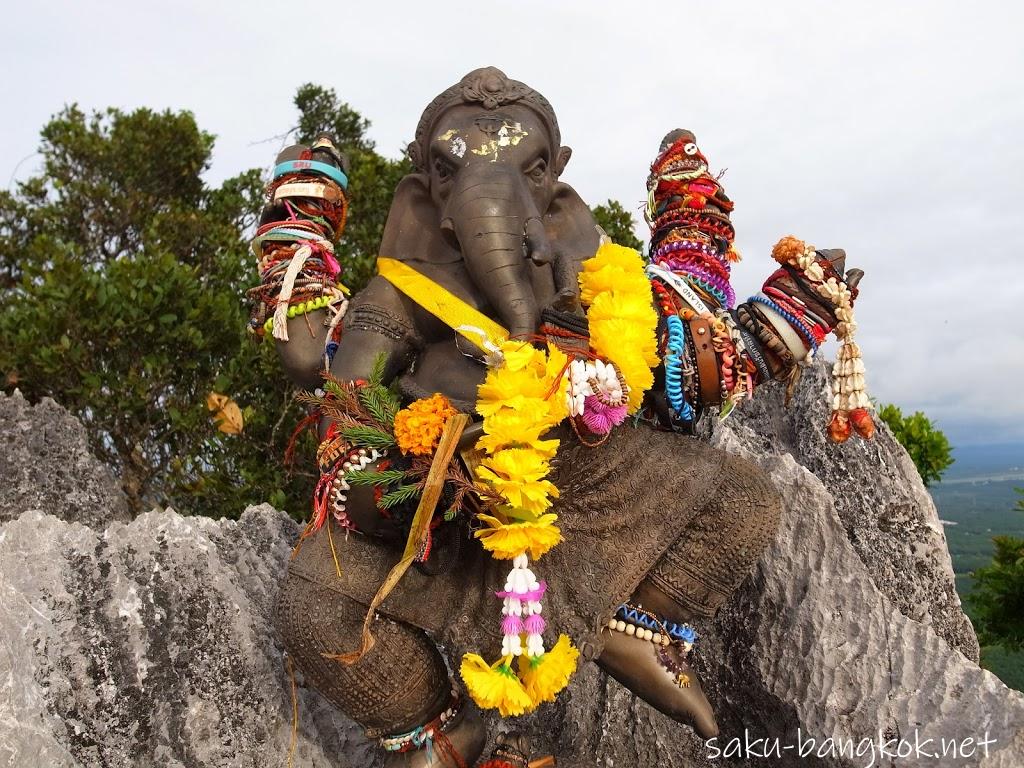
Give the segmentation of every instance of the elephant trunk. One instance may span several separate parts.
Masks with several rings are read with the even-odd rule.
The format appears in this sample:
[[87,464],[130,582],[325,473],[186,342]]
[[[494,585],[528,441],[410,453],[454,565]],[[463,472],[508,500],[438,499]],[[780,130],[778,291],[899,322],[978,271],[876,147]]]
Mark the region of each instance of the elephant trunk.
[[526,226],[531,212],[522,201],[514,181],[492,166],[488,180],[469,180],[453,192],[446,210],[442,226],[457,237],[470,278],[479,288],[512,337],[526,337],[535,333],[539,323],[540,310],[532,286],[527,259],[537,247],[526,237]]

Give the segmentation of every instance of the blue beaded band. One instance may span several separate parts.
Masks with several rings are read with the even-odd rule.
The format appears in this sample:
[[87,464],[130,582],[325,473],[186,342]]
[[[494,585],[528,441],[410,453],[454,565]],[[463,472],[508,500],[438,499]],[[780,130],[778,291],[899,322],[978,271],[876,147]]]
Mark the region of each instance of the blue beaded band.
[[666,319],[668,332],[667,353],[664,359],[665,375],[665,391],[670,405],[680,418],[687,421],[692,421],[694,417],[693,407],[684,399],[682,376],[682,357],[685,346],[684,326],[681,319],[676,315],[669,315]]
[[620,606],[616,614],[618,619],[658,632],[666,632],[674,639],[693,644],[697,638],[696,631],[690,626],[686,624],[677,624],[653,618],[641,611],[624,604]]
[[811,332],[791,313],[787,311],[771,300],[761,296],[753,296],[748,300],[760,303],[768,307],[784,318],[800,335],[808,344],[812,351],[817,351],[819,344]]
[[433,749],[435,737],[439,732],[443,733],[449,726],[461,708],[461,702],[453,692],[451,705],[434,720],[405,733],[386,736],[378,741],[384,750],[391,752],[405,752],[414,749],[425,749],[428,761],[432,760]]
[[274,180],[288,173],[299,173],[309,171],[323,175],[333,180],[347,191],[348,179],[344,172],[327,163],[310,160],[293,160],[279,164],[274,168],[273,175]]

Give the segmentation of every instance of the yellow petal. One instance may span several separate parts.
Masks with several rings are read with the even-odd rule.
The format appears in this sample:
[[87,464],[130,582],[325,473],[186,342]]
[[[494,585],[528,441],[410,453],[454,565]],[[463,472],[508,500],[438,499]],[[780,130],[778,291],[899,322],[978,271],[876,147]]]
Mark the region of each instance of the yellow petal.
[[526,692],[536,706],[543,702],[553,702],[557,694],[565,688],[576,669],[579,652],[564,633],[559,638],[554,647],[538,658],[532,659],[525,655],[519,656],[519,674]]
[[535,561],[561,541],[560,529],[554,524],[558,517],[553,514],[546,514],[534,521],[511,523],[504,523],[490,516],[478,515],[489,527],[475,531],[475,537],[481,540],[481,544],[497,559],[511,559],[526,552]]
[[497,708],[502,717],[522,715],[533,708],[533,701],[526,693],[521,682],[510,667],[511,657],[503,657],[494,664],[489,666],[478,654],[467,653],[463,657],[460,667],[460,674],[471,697],[481,708],[488,709]]

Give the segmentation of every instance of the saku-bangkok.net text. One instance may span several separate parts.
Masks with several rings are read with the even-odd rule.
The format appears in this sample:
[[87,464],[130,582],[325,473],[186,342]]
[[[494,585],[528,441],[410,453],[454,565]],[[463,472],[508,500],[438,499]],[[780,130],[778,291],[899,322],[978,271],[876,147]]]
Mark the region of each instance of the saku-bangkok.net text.
[[787,743],[778,738],[754,737],[745,728],[743,738],[735,737],[722,742],[717,736],[704,743],[708,760],[727,759],[781,758],[795,755],[801,758],[839,758],[860,759],[857,765],[866,768],[886,765],[892,760],[923,760],[945,758],[972,760],[988,757],[990,747],[998,742],[986,732],[983,737],[941,738],[922,737],[916,729],[906,736],[891,737],[880,731],[876,737],[865,737],[858,740],[851,738],[828,738],[821,740],[807,736],[798,728],[795,740]]

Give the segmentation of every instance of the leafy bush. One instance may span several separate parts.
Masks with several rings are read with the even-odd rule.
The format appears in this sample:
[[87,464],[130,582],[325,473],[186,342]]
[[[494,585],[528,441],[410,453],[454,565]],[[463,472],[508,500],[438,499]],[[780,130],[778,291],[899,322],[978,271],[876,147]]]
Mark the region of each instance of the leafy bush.
[[[261,349],[245,339],[246,311],[240,299],[253,274],[244,234],[251,226],[262,200],[260,172],[250,170],[213,188],[202,181],[214,142],[187,113],[111,110],[87,116],[72,105],[56,116],[42,129],[43,170],[10,193],[0,193],[0,337],[0,365],[6,389],[20,388],[28,398],[53,397],[83,421],[97,453],[116,469],[136,514],[155,505],[172,504],[185,512],[234,517],[249,503],[269,499],[298,511],[306,483],[283,472],[278,459],[296,415],[272,350]],[[238,436],[219,433],[204,403],[210,391],[225,393],[242,404],[246,430]]]
[[878,415],[889,427],[896,438],[908,452],[926,486],[940,479],[942,474],[953,462],[950,445],[944,433],[935,427],[929,419],[920,411],[905,417],[897,406],[889,404],[881,408]]
[[636,237],[634,226],[635,222],[634,217],[618,201],[609,200],[604,204],[593,206],[592,211],[598,223],[614,243],[639,250],[643,249],[643,242]]
[[[997,536],[993,538],[995,552],[991,564],[973,572],[974,588],[967,597],[974,610],[979,637],[983,644],[1000,645],[1011,651],[1024,650],[1024,538],[1009,536]],[[1016,506],[1017,511],[1024,511],[1024,499],[1018,499]],[[1024,489],[1017,489],[1018,494],[1024,494]]]
[[[215,142],[198,128],[191,113],[110,110],[88,116],[72,105],[53,118],[42,130],[43,171],[0,197],[0,361],[5,389],[20,388],[30,400],[50,395],[83,421],[98,454],[117,470],[136,514],[154,505],[172,504],[188,513],[236,517],[247,503],[266,500],[304,516],[311,488],[309,473],[286,473],[280,462],[292,427],[302,416],[270,345],[258,346],[246,339],[245,290],[257,280],[247,241],[262,202],[262,173],[251,169],[213,188],[202,180]],[[365,135],[369,125],[331,91],[308,85],[300,88],[295,101],[300,114],[297,140],[307,140],[322,130],[332,131],[352,160],[352,219],[342,251],[352,262],[346,280],[356,290],[368,279],[394,184],[408,170],[408,161],[380,158]],[[218,432],[204,403],[210,392],[224,393],[241,405],[246,427],[239,436]]]

